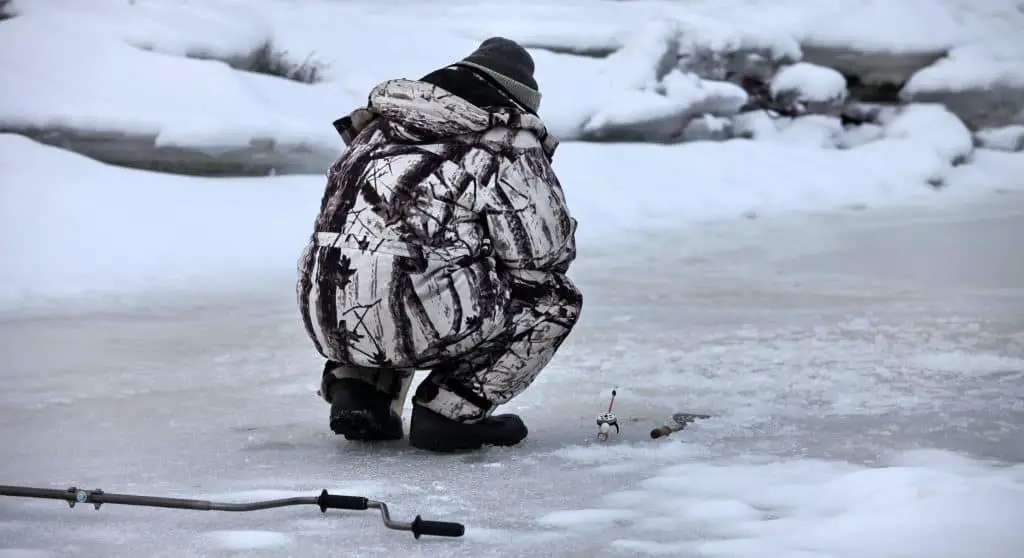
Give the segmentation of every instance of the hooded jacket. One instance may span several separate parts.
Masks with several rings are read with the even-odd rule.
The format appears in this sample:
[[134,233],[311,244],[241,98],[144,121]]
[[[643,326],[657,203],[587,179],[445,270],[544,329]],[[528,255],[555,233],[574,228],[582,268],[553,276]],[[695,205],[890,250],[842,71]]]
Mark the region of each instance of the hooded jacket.
[[545,274],[564,274],[576,257],[576,222],[568,211],[561,186],[550,164],[558,144],[537,116],[509,107],[484,109],[437,86],[422,81],[394,80],[381,83],[370,93],[368,106],[358,118],[364,127],[353,137],[346,153],[331,167],[313,234],[301,260],[298,296],[306,327],[322,355],[334,360],[365,366],[422,367],[438,359],[439,347],[471,346],[503,329],[509,301],[516,291],[542,282]]

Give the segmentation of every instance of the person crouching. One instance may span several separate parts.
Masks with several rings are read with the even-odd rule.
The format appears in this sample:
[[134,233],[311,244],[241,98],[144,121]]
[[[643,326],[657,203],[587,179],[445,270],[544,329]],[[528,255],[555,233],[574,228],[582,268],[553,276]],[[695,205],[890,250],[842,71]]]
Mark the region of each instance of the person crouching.
[[576,257],[576,220],[570,215],[561,185],[550,164],[558,143],[537,115],[541,97],[534,75],[534,60],[514,41],[494,36],[465,58],[416,80],[396,79],[383,82],[370,91],[368,104],[335,123],[349,149],[331,166],[313,234],[300,259],[297,293],[304,326],[318,353],[326,359],[320,393],[331,406],[330,428],[350,440],[395,440],[403,438],[402,410],[416,370],[430,370],[413,395],[409,443],[416,448],[440,452],[477,449],[485,445],[510,446],[520,443],[529,432],[521,417],[494,411],[528,389],[576,325],[582,308],[582,295],[565,274]]

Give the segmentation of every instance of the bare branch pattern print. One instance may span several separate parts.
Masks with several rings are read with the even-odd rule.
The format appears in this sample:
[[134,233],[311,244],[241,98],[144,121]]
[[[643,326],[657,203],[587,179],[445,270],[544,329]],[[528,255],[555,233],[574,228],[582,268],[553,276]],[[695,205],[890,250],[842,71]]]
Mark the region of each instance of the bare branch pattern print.
[[574,327],[582,307],[582,296],[565,274],[576,256],[576,222],[567,209],[563,190],[550,164],[557,145],[538,117],[509,109],[485,110],[428,83],[394,79],[374,88],[368,107],[377,117],[353,139],[346,153],[332,166],[312,236],[299,261],[298,302],[305,328],[318,353],[342,365],[401,370],[429,368],[432,372],[416,395],[420,402],[445,416],[467,420],[480,419],[530,386]]

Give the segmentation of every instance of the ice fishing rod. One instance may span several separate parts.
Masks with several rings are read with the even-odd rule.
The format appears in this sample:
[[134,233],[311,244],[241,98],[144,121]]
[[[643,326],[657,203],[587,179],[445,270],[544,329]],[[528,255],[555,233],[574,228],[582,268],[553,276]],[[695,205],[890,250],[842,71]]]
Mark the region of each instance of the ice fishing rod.
[[71,487],[65,490],[20,486],[0,485],[0,495],[7,496],[44,499],[63,500],[72,508],[77,504],[92,504],[97,511],[104,504],[112,504],[205,511],[246,512],[292,506],[317,505],[324,514],[329,509],[337,509],[363,511],[371,508],[379,510],[384,524],[389,529],[412,532],[417,540],[422,535],[449,537],[462,537],[466,528],[461,523],[423,520],[418,514],[411,523],[392,521],[386,503],[358,496],[330,494],[325,489],[316,497],[310,496],[256,501],[245,503],[227,503],[193,499],[173,498],[126,494],[107,493],[99,489],[87,490]]
[[617,389],[612,389],[611,398],[606,412],[597,416],[596,422],[598,429],[598,440],[603,442],[608,440],[611,427],[615,428],[616,433],[620,432],[617,416],[613,412],[613,408],[617,391]]

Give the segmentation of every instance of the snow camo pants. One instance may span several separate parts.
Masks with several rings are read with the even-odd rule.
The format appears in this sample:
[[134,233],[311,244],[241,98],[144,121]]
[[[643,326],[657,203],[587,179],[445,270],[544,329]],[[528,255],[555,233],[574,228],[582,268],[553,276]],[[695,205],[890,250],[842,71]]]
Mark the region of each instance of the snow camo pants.
[[[577,321],[582,305],[582,296],[573,284],[562,274],[546,274],[534,283],[519,282],[513,286],[508,319],[497,335],[483,342],[447,365],[435,368],[418,390],[416,396],[425,406],[445,416],[462,419],[477,419],[491,413],[494,406],[503,404],[527,389],[550,361]],[[482,395],[482,401],[477,401],[473,396]]]
[[[471,422],[490,415],[496,407],[514,398],[530,386],[572,330],[580,314],[583,296],[564,274],[535,272],[497,273],[482,261],[460,270],[473,279],[461,280],[446,274],[427,282],[394,268],[394,258],[381,254],[367,254],[352,261],[337,248],[311,246],[304,260],[308,266],[308,280],[299,283],[300,305],[308,332],[328,361],[323,378],[360,378],[393,395],[393,410],[400,415],[415,370],[431,370],[414,395],[417,402],[449,418]],[[453,324],[453,314],[462,314],[457,335],[436,335],[440,323]],[[377,299],[373,304],[351,304],[355,299]],[[422,334],[429,327],[435,334]]]

